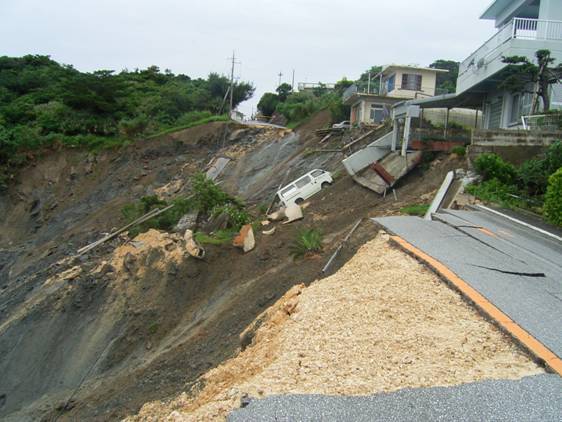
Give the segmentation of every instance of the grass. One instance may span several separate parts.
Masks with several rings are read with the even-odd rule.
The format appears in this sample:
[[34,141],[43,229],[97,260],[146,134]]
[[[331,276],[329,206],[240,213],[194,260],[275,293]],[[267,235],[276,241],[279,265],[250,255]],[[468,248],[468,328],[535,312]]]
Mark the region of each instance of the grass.
[[427,211],[429,208],[429,204],[411,204],[400,209],[400,213],[416,216],[424,216]]
[[179,131],[214,122],[226,122],[231,119],[226,115],[219,115],[217,116],[212,116],[202,119],[183,125],[166,129],[162,131],[152,135],[145,138],[147,139],[153,139],[165,135]]
[[290,251],[293,258],[300,258],[310,253],[314,253],[322,251],[322,241],[323,237],[322,233],[318,230],[313,228],[301,230],[298,234],[297,238],[290,247]]
[[219,230],[215,233],[211,234],[207,234],[203,232],[197,232],[193,235],[196,242],[202,245],[206,244],[215,245],[223,245],[231,242],[237,232],[229,230]]

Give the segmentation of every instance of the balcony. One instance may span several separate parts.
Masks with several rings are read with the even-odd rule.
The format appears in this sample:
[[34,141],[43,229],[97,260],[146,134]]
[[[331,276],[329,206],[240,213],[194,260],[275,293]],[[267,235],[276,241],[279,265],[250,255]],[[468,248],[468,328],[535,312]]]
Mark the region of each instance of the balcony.
[[552,56],[558,60],[562,59],[562,21],[556,21],[521,18],[515,18],[499,29],[497,33],[460,64],[459,77],[457,84],[457,93],[461,93],[494,74],[506,66],[502,61],[503,56],[519,55],[534,59],[535,50],[544,49],[551,49]]

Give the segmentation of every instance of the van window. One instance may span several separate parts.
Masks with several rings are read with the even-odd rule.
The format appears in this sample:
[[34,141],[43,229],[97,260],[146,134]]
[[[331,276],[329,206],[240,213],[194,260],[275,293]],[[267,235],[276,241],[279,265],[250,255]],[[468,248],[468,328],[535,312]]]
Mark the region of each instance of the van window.
[[311,182],[311,178],[307,175],[296,181],[295,184],[298,187],[296,188],[301,188],[305,186]]
[[322,170],[316,170],[311,173],[311,175],[314,177],[318,177],[324,173]]
[[284,196],[285,196],[292,191],[296,189],[294,185],[290,185],[290,186],[286,188],[282,191],[281,190],[281,195]]

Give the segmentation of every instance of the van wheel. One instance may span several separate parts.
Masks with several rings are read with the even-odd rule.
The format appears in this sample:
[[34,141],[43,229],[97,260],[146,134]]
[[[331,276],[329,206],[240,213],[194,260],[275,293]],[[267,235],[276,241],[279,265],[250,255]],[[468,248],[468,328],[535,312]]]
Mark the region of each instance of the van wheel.
[[330,186],[332,184],[328,182],[324,182],[321,184],[321,188],[324,189]]
[[300,205],[305,201],[301,198],[299,198],[294,201],[296,203],[294,204]]

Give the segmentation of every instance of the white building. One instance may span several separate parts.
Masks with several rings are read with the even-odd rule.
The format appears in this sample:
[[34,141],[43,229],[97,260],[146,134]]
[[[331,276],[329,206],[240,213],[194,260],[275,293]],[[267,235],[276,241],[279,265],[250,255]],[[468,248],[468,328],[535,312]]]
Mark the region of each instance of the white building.
[[[460,64],[456,94],[437,97],[417,102],[422,108],[443,107],[469,107],[482,109],[483,113],[482,125],[485,129],[510,128],[519,128],[521,124],[521,117],[531,112],[532,93],[512,92],[499,88],[504,79],[508,65],[503,62],[503,57],[516,56],[524,56],[536,63],[536,50],[549,49],[555,65],[562,62],[562,0],[495,0],[482,15],[480,19],[493,20],[498,32],[482,45]],[[559,84],[552,87],[551,100],[551,108],[562,108],[562,86]]]

